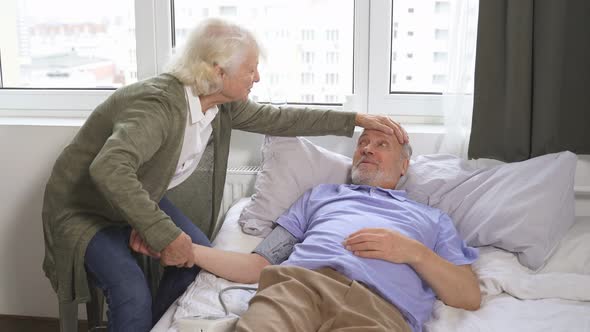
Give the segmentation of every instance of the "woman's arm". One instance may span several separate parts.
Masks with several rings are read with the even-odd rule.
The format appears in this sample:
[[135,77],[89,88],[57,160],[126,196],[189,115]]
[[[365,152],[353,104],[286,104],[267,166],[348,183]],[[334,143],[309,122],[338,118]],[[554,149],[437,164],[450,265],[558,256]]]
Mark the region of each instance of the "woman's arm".
[[223,107],[228,107],[232,117],[232,127],[236,129],[277,136],[308,136],[331,135],[352,136],[355,126],[382,131],[388,134],[395,134],[401,145],[408,142],[408,135],[400,125],[386,116],[331,110],[325,110],[297,107],[276,107],[271,105],[260,104],[247,100],[247,101],[224,104]]
[[221,106],[225,108],[228,108],[232,118],[232,128],[235,129],[277,136],[308,136],[331,135],[352,136],[355,125],[355,113],[347,112],[341,112],[333,110],[319,110],[301,107],[299,108],[287,106],[283,107],[277,107],[267,104],[261,104],[248,100],[248,101],[228,103]]

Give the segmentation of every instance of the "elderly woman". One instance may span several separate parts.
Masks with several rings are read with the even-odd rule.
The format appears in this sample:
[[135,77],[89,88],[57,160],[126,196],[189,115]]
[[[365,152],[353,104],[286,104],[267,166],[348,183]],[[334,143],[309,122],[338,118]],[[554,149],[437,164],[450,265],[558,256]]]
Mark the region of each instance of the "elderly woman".
[[[226,172],[231,130],[236,129],[265,134],[286,136],[305,135],[352,135],[355,125],[395,134],[401,142],[407,141],[407,135],[399,125],[385,117],[342,112],[276,107],[258,104],[248,100],[248,95],[254,83],[259,81],[258,64],[259,46],[253,35],[243,28],[220,20],[212,19],[205,21],[193,31],[185,48],[170,66],[169,72],[119,89],[94,110],[73,140],[58,157],[45,190],[43,216],[46,250],[43,268],[61,302],[78,302],[89,301],[88,279],[103,290],[107,298],[110,331],[148,331],[168,307],[193,281],[198,271],[191,254],[191,243],[210,245],[208,238],[164,196],[168,190],[182,183],[196,168],[209,168],[212,175],[197,188],[198,194],[191,201],[206,218],[209,225],[208,234],[212,236],[220,205]],[[166,268],[153,303],[147,281],[130,250],[129,243],[147,243],[142,252],[158,257]]]

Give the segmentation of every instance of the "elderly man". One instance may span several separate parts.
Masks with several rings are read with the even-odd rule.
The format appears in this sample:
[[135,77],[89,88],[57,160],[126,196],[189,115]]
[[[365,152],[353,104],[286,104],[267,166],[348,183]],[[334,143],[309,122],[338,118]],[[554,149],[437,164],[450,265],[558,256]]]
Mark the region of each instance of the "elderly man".
[[410,145],[400,145],[395,137],[373,130],[365,130],[359,139],[353,159],[352,176],[353,184],[330,184],[320,185],[307,192],[276,221],[278,225],[251,255],[227,252],[193,244],[194,260],[200,267],[230,280],[246,283],[260,282],[258,292],[251,300],[249,308],[237,323],[237,331],[421,331],[423,323],[430,317],[436,296],[448,305],[471,310],[477,309],[481,303],[477,279],[470,266],[478,257],[477,250],[466,246],[448,216],[440,211],[407,199],[405,192],[394,189],[399,179],[409,169]]

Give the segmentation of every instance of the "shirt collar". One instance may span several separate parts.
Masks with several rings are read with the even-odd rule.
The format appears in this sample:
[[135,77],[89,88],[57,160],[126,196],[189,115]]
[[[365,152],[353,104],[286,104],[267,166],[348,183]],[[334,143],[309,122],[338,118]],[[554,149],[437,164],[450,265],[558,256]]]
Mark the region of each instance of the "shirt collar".
[[217,114],[218,110],[217,106],[214,106],[206,111],[204,114],[202,111],[202,106],[198,97],[193,95],[191,87],[184,85],[186,98],[188,102],[188,106],[190,114],[191,123],[194,124],[202,120],[207,117],[208,119],[213,117]]
[[350,189],[354,190],[358,190],[360,188],[368,190],[370,189],[374,189],[382,191],[387,193],[393,198],[399,201],[403,202],[407,200],[407,194],[405,190],[401,190],[389,189],[378,187],[366,185],[349,184],[351,185],[348,185]]

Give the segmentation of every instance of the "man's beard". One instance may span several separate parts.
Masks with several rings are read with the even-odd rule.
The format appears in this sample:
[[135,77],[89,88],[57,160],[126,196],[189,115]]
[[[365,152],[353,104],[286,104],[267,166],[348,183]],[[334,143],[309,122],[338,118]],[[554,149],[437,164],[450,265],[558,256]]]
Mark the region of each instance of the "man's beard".
[[360,170],[356,166],[351,169],[351,175],[352,183],[358,185],[364,185],[377,186],[378,181],[383,175],[380,170],[372,170],[374,171],[366,170]]

